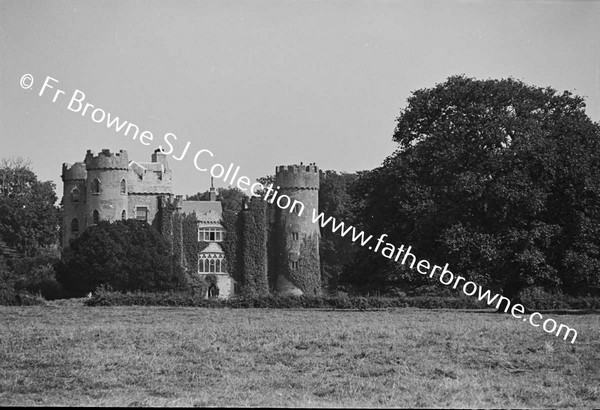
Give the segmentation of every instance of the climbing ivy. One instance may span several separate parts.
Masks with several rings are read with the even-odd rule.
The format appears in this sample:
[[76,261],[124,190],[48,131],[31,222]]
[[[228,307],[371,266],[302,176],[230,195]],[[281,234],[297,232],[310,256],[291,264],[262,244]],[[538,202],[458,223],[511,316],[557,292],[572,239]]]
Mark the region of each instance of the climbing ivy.
[[299,264],[298,268],[289,270],[290,279],[306,296],[321,296],[321,284],[318,241],[318,235],[315,233],[309,236],[304,238],[300,247]]
[[181,266],[186,268],[186,261],[184,257],[183,247],[182,228],[182,215],[175,213],[172,216],[172,221],[171,225],[172,231],[172,246],[173,260]]
[[186,265],[186,270],[191,273],[196,273],[198,269],[198,262],[199,252],[207,246],[209,242],[198,241],[198,231],[197,218],[195,213],[190,214],[184,214],[183,213],[181,227],[182,225],[183,253]]
[[221,244],[224,254],[225,254],[226,270],[234,280],[240,282],[241,278],[239,266],[239,257],[241,256],[238,251],[238,243],[240,236],[241,222],[240,213],[227,209],[222,212],[221,223],[225,231],[225,238]]
[[277,245],[276,224],[274,223],[276,216],[276,210],[274,205],[266,203],[267,207],[267,244],[268,282],[270,291],[274,292],[276,288],[277,278]]
[[268,268],[267,255],[267,215],[265,202],[261,200],[254,200],[248,202],[248,208],[242,211],[242,231],[241,240],[242,256],[241,260],[242,270],[242,292],[247,295],[265,295],[269,293],[268,286],[267,272]]

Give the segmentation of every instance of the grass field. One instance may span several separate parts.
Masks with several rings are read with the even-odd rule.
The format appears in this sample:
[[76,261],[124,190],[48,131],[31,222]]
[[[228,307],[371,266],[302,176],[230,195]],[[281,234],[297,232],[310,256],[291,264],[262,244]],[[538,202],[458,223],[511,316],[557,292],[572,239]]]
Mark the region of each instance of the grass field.
[[577,329],[580,335],[574,345],[508,316],[491,313],[403,309],[375,312],[345,311],[114,307],[46,306],[42,307],[0,307],[0,405],[79,405],[260,406],[489,407],[600,407],[600,317],[596,315],[572,315],[550,316]]

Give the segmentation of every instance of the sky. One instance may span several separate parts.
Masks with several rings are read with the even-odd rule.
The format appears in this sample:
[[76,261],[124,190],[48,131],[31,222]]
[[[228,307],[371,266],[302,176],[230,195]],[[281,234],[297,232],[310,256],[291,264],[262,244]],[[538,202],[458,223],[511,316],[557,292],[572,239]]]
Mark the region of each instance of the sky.
[[[456,74],[482,79],[511,77],[532,85],[570,91],[586,98],[588,116],[600,122],[600,1],[425,1],[350,1],[274,1],[44,1],[0,0],[0,158],[20,156],[30,160],[40,180],[53,180],[62,196],[61,163],[82,161],[87,150],[128,150],[130,160],[147,161],[158,146],[167,147],[162,137],[169,132],[176,136],[173,155],[178,156],[189,141],[188,155],[179,161],[169,156],[176,195],[203,192],[210,186],[210,174],[195,169],[193,155],[203,148],[213,153],[198,156],[201,169],[216,163],[240,166],[240,174],[253,179],[274,173],[277,165],[315,162],[320,168],[348,172],[376,168],[396,148],[391,139],[398,115],[413,91],[431,87]],[[75,89],[85,93],[85,102],[153,133],[148,145],[93,121],[90,111],[84,114],[67,109]],[[30,89],[24,89],[19,82],[26,73],[34,78]],[[38,95],[48,75],[56,81]],[[53,103],[56,90],[64,91]],[[217,179],[215,186],[227,186]]]

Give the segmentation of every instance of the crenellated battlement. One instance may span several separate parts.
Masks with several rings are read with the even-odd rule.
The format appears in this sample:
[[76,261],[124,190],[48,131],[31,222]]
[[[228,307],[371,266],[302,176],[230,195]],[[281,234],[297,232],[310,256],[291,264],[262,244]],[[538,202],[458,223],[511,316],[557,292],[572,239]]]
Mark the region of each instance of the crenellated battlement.
[[120,150],[119,152],[111,153],[109,149],[104,149],[95,156],[92,150],[87,150],[86,156],[84,160],[87,170],[105,169],[110,170],[123,170],[127,171],[129,163],[127,150]]
[[[307,165],[301,164],[276,166],[275,187],[280,195],[276,205],[282,209],[276,209],[275,218],[276,252],[275,269],[276,273],[275,288],[278,293],[292,295],[319,295],[321,286],[319,251],[319,226],[313,223],[311,217],[313,210],[318,210],[318,196],[320,180],[319,168],[314,162]],[[288,204],[300,204],[296,207],[281,208],[281,198],[288,197]]]
[[300,163],[300,165],[295,164],[293,165],[281,165],[276,167],[276,173],[318,173],[318,167],[315,163],[311,163],[307,165]]
[[307,165],[300,163],[300,165],[284,165],[276,167],[276,173],[275,177],[276,181],[276,186],[278,186],[282,189],[319,189],[319,170],[315,163],[311,163]]
[[81,180],[85,180],[87,176],[86,165],[82,162],[78,162],[74,164],[63,163],[62,168],[62,180],[65,181]]

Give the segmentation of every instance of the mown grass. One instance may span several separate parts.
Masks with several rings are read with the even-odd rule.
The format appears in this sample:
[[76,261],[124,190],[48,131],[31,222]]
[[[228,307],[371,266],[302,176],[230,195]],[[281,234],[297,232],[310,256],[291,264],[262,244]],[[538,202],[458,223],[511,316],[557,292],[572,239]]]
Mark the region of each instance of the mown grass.
[[598,315],[561,315],[554,318],[577,329],[580,334],[573,345],[507,315],[479,312],[403,309],[373,312],[300,310],[133,307],[34,306],[30,307],[0,307],[0,405],[37,405],[304,406],[445,407],[600,407],[600,327]]

